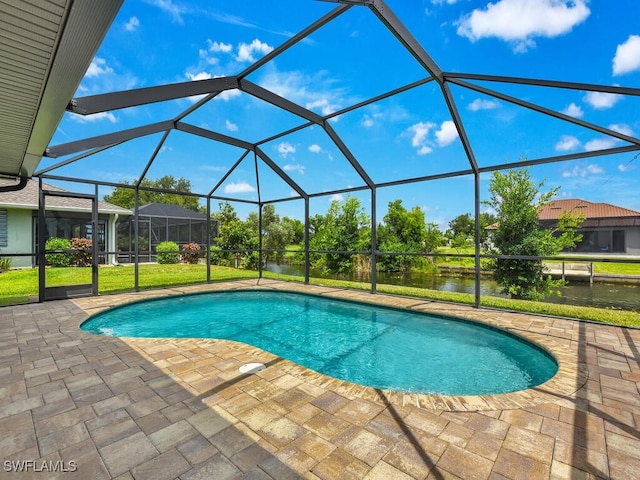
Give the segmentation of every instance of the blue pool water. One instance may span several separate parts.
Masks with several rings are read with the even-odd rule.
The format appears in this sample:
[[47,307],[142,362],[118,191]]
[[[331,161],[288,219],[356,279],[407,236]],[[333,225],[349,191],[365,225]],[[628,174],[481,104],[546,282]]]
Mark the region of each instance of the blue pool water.
[[416,393],[433,393],[453,395],[497,394],[521,390],[543,383],[557,372],[557,364],[550,355],[530,343],[502,331],[466,321],[296,293],[256,291],[228,291],[156,299],[126,305],[97,314],[82,324],[82,329],[96,334],[127,337],[164,338],[209,338],[233,340],[252,345],[329,376],[372,387]]

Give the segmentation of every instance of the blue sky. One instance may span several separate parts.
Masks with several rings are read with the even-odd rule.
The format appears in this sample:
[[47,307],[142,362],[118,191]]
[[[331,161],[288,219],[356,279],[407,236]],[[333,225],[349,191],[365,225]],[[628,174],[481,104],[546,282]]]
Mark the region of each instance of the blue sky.
[[[386,3],[444,72],[476,73],[640,88],[640,4],[635,0],[494,0],[390,0]],[[126,0],[77,91],[77,97],[128,89],[236,75],[338,5],[331,2],[308,0],[265,1]],[[323,116],[427,77],[427,73],[367,7],[354,6],[301,42],[250,74],[246,79]],[[438,85],[434,81],[333,118],[329,123],[376,183],[469,169],[469,163]],[[485,166],[628,145],[625,141],[542,114],[458,85],[449,85],[479,166]],[[610,203],[640,211],[640,159],[637,152],[532,167],[531,174],[547,188],[560,187],[560,197]],[[301,187],[310,192],[326,192],[365,184],[324,130],[315,125],[262,145],[262,149]],[[575,90],[477,81],[479,85],[635,138],[640,137],[640,98]],[[184,119],[186,123],[250,142],[257,142],[307,121],[237,90],[227,90]],[[242,150],[173,130],[146,176],[153,179],[166,175],[188,178],[195,192],[207,193],[242,156]],[[400,198],[408,209],[419,205],[428,220],[443,228],[456,215],[473,211],[473,177],[463,176],[377,190],[378,222],[384,217],[388,201]],[[82,117],[66,113],[50,145],[171,119],[192,106],[200,98],[187,98]],[[155,134],[125,143],[56,170],[52,174],[113,182],[132,181],[140,175],[163,135]],[[252,153],[243,160],[215,193],[230,198],[258,200],[256,169]],[[262,200],[293,197],[294,191],[259,160],[260,193]],[[303,218],[303,201],[278,202],[276,209],[279,214]],[[311,213],[324,213],[331,201],[345,195],[328,195],[311,200]],[[370,211],[370,193],[364,191],[352,194]],[[482,174],[481,197],[486,200],[490,174]],[[237,202],[233,205],[244,216],[251,207]],[[42,168],[65,159],[43,159]],[[59,184],[76,191],[90,188]],[[101,187],[101,197],[111,189]]]

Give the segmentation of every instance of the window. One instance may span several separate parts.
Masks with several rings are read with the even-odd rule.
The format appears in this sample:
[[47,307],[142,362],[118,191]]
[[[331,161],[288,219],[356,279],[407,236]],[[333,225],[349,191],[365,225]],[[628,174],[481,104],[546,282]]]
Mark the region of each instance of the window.
[[0,247],[8,247],[8,215],[7,210],[0,209]]

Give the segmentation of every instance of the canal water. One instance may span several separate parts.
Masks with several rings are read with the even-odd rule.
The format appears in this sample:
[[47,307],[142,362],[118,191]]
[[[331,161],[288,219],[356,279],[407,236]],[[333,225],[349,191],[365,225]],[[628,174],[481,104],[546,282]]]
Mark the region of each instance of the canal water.
[[[560,297],[552,296],[543,300],[550,303],[627,310],[640,312],[640,285],[610,284],[596,282],[591,287],[588,282],[571,282],[562,288]],[[475,290],[474,278],[466,276],[451,276],[432,274],[421,272],[412,272],[400,274],[377,272],[377,284],[386,284],[399,285],[445,291],[474,294]],[[364,282],[371,282],[370,273],[355,273],[347,275],[325,274],[321,271],[311,270],[311,277],[320,278],[328,278]],[[279,264],[268,262],[265,269],[272,272],[300,276],[304,275],[304,268],[298,265]],[[480,289],[481,296],[506,296],[501,293],[501,288],[490,278],[482,277]]]

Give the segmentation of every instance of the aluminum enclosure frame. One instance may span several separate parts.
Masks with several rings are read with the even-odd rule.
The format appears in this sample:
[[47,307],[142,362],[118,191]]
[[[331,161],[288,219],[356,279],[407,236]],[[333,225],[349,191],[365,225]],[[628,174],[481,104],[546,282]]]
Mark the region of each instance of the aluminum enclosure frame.
[[[377,191],[382,188],[467,175],[473,176],[474,187],[475,249],[475,305],[480,306],[480,174],[510,168],[519,168],[621,153],[640,152],[640,139],[599,125],[581,120],[522,99],[503,94],[474,82],[529,85],[550,88],[570,89],[640,97],[640,88],[600,85],[526,78],[443,71],[383,0],[324,0],[339,4],[327,14],[299,32],[236,76],[171,84],[71,99],[66,111],[80,115],[88,115],[159,102],[200,95],[205,97],[173,118],[131,129],[48,147],[42,156],[53,159],[70,155],[77,156],[34,172],[41,178],[136,189],[136,219],[139,190],[152,190],[141,185],[162,146],[174,130],[239,148],[242,152],[232,167],[209,191],[191,194],[205,199],[208,216],[211,200],[242,202],[256,205],[262,230],[262,205],[293,200],[303,200],[305,207],[305,282],[309,283],[309,200],[320,196],[369,190],[371,198],[371,264],[372,292],[376,291],[376,257],[384,252],[376,250],[376,232],[377,218],[376,205]],[[352,8],[368,8],[425,71],[426,77],[324,116],[280,96],[246,79],[248,75]],[[332,118],[432,82],[436,83],[458,132],[469,168],[440,174],[405,178],[389,182],[376,183],[329,122]],[[624,146],[605,149],[597,152],[585,152],[485,166],[479,165],[451,90],[451,85],[477,92],[628,143]],[[328,192],[305,190],[266,154],[261,145],[311,126],[320,126],[360,177],[363,185]],[[297,126],[254,143],[187,123],[184,118],[223,92],[234,88],[296,116],[302,122]],[[119,183],[97,182],[55,174],[57,169],[131,140],[159,133],[164,134],[133,186]],[[253,153],[258,189],[258,201],[243,200],[221,196],[216,193],[222,184],[250,153]],[[265,165],[296,192],[297,197],[264,199],[261,193],[258,172],[258,161]],[[138,286],[138,259],[136,250],[136,290]],[[260,256],[264,252],[260,242]]]

